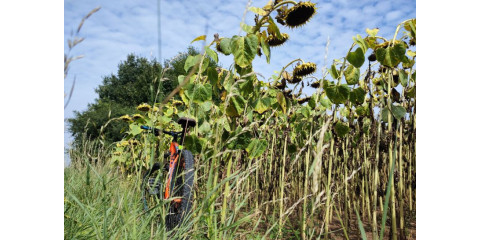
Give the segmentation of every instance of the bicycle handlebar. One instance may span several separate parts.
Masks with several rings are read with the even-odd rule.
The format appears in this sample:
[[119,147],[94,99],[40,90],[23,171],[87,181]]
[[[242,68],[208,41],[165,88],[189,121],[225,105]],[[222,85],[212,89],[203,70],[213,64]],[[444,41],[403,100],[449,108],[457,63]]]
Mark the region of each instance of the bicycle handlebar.
[[156,137],[157,136],[160,134],[160,130],[161,131],[165,134],[171,135],[171,136],[175,137],[183,133],[181,132],[167,131],[156,128],[152,128],[148,126],[142,125],[141,124],[140,128],[146,130],[153,130],[153,131]]

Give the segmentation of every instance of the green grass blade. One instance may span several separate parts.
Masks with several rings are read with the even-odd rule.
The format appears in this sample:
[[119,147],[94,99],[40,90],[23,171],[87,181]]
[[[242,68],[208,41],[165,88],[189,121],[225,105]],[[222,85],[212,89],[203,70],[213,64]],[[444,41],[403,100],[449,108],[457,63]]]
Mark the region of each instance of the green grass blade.
[[355,207],[355,210],[358,222],[359,227],[361,234],[363,240],[367,240],[366,234],[361,220],[357,209]]

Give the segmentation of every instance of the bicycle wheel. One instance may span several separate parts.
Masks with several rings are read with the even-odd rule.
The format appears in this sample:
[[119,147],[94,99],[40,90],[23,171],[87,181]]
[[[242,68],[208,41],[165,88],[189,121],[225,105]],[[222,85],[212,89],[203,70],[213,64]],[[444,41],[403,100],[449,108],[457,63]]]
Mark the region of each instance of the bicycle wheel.
[[191,210],[192,202],[192,191],[194,176],[194,163],[193,156],[191,152],[187,150],[183,150],[180,154],[180,160],[174,168],[172,179],[173,186],[172,189],[172,195],[174,199],[170,203],[169,212],[166,217],[166,225],[168,231],[174,228],[182,222]]

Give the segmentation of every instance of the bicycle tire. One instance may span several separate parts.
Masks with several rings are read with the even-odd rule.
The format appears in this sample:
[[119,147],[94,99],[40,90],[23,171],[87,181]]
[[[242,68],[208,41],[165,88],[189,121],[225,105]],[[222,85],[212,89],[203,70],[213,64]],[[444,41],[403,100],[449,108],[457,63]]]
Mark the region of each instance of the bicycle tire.
[[180,206],[176,205],[176,203],[172,201],[170,206],[168,215],[166,217],[166,224],[167,230],[170,230],[182,223],[191,210],[192,204],[192,194],[194,175],[194,161],[193,156],[191,152],[187,150],[183,150],[180,154],[181,159],[175,168],[173,174],[172,178],[174,182],[173,193],[173,197],[178,197],[182,198]]

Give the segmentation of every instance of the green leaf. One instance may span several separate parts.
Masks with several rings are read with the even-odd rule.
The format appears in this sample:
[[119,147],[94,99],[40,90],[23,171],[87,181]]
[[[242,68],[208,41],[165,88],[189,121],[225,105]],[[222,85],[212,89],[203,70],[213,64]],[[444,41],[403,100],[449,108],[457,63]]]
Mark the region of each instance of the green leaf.
[[205,46],[205,50],[207,54],[211,59],[215,61],[215,63],[218,63],[218,54],[210,48],[207,46]]
[[253,26],[248,25],[242,22],[240,23],[241,29],[247,33],[252,33],[253,31]]
[[139,125],[134,124],[130,124],[132,125],[129,125],[130,131],[133,136],[135,136],[141,133],[142,131],[142,130]]
[[321,105],[328,109],[331,108],[332,104],[333,103],[329,100],[330,99],[326,97],[322,97],[320,100]]
[[207,71],[207,75],[210,82],[212,86],[217,86],[218,84],[218,73],[215,68],[216,67],[209,67]]
[[366,116],[368,114],[369,110],[369,109],[368,105],[364,106],[357,106],[355,110],[355,112],[358,114],[356,115],[362,116]]
[[405,56],[406,48],[404,44],[402,43],[398,43],[400,44],[397,44],[393,47],[387,47],[386,49],[382,48],[378,48],[375,52],[378,61],[383,65],[390,67],[394,67],[398,65],[398,64],[407,57]]
[[197,57],[189,55],[186,60],[185,62],[184,69],[188,74],[188,71],[191,67],[195,65],[196,61],[195,62],[196,58]]
[[388,117],[389,111],[387,107],[384,107],[381,112],[381,121],[384,122],[388,122]]
[[206,38],[206,35],[203,35],[199,36],[193,40],[190,44],[191,44],[196,41],[203,40],[207,39]]
[[250,34],[245,37],[233,36],[231,44],[231,49],[233,50],[234,60],[237,65],[244,68],[250,65],[254,58],[257,52],[258,40],[257,36],[253,34]]
[[358,68],[360,68],[363,64],[365,61],[365,57],[363,49],[359,47],[353,52],[349,52],[347,55],[347,59],[349,63]]
[[351,91],[349,97],[350,102],[351,102],[356,105],[360,105],[363,104],[365,98],[366,92],[360,87]]
[[334,85],[331,85],[326,88],[326,93],[331,102],[335,104],[340,104],[345,103],[348,98],[350,92],[350,88],[345,84],[343,84],[338,86]]
[[301,111],[302,115],[306,118],[309,118],[311,114],[310,108],[306,106],[302,106]]
[[201,71],[202,73],[205,72],[208,67],[210,61],[209,58],[204,58],[202,57],[204,56],[200,55],[197,55],[197,61],[199,64],[202,58],[203,58],[203,62],[202,61]]
[[246,150],[249,154],[249,158],[252,159],[258,157],[262,155],[266,149],[268,144],[266,140],[264,139],[253,139],[250,143],[246,149]]
[[220,40],[220,47],[222,51],[225,55],[230,55],[232,53],[231,46],[232,39],[228,38],[224,38]]
[[199,104],[212,99],[212,88],[211,84],[207,83],[205,84],[195,84],[195,88],[194,86],[192,97],[194,102]]
[[354,85],[358,83],[360,76],[360,70],[352,65],[349,65],[345,71],[344,77],[348,85]]
[[229,103],[226,109],[226,114],[231,117],[236,117],[240,116],[243,112],[245,105],[245,101],[243,97],[239,95],[234,95],[229,99]]
[[330,69],[328,69],[328,71],[332,77],[333,79],[337,79],[339,75],[337,70],[335,64],[332,64]]
[[408,82],[408,74],[404,71],[406,70],[401,69],[399,72],[399,78],[400,82],[403,87],[406,87]]
[[400,59],[402,59],[402,57],[405,57],[406,51],[406,47],[404,43],[402,42],[395,44],[392,49],[395,55]]
[[287,108],[286,104],[286,100],[282,92],[278,92],[276,97],[277,101],[281,107],[283,111],[283,113],[286,113]]
[[362,48],[364,54],[365,54],[368,48],[368,46],[364,39],[363,39],[358,33],[356,37],[353,37],[354,42],[357,43],[358,46]]
[[231,134],[231,138],[235,138],[230,142],[228,143],[227,148],[234,150],[237,149],[246,149],[249,145],[251,141],[252,137],[251,133],[248,131],[247,131],[240,133],[242,128],[239,125],[236,130]]
[[256,7],[252,7],[254,6],[250,7],[249,6],[248,10],[252,11],[252,12],[257,14],[261,16],[263,16],[267,15],[267,12],[264,10],[260,8]]
[[207,122],[209,121],[204,121],[202,125],[198,128],[198,132],[202,134],[208,134],[206,133],[210,132],[211,128],[209,123]]
[[406,92],[405,96],[409,98],[415,98],[416,96],[416,86],[414,86],[406,90]]
[[316,105],[316,99],[315,101],[316,97],[315,95],[316,94],[312,95],[309,101],[308,100],[307,106],[309,106],[312,110],[315,109]]
[[278,39],[283,40],[283,36],[282,36],[280,31],[279,29],[271,17],[269,15],[269,21],[268,19],[269,24],[267,28],[267,31],[271,34],[275,35]]
[[350,115],[350,111],[347,107],[343,107],[339,109],[340,113],[341,116],[346,117],[348,118]]
[[398,106],[392,105],[391,107],[393,116],[398,120],[399,120],[403,117],[404,117],[406,113],[406,109],[403,107],[402,106]]
[[269,65],[270,62],[271,53],[270,51],[270,47],[265,41],[265,39],[262,35],[261,40],[261,44],[263,52],[266,57],[266,60]]
[[197,154],[201,153],[202,149],[206,142],[206,140],[202,138],[199,138],[195,135],[186,135],[184,139],[184,149],[186,149],[192,152],[192,154]]
[[271,104],[271,98],[267,97],[259,99],[258,99],[255,105],[255,106],[254,110],[260,114],[262,114],[270,108]]
[[347,125],[342,123],[343,122],[337,122],[334,128],[337,135],[341,138],[342,138],[347,135],[350,130],[350,129]]

